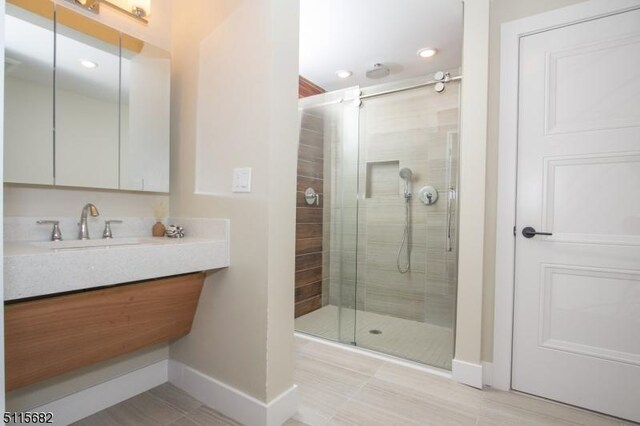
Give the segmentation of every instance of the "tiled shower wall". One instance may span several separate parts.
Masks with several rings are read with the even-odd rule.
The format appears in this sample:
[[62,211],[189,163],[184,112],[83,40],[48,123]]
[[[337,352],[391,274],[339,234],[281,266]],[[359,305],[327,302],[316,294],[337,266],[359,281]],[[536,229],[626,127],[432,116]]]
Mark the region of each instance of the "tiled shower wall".
[[[322,307],[322,265],[323,231],[323,138],[322,134],[323,118],[312,114],[303,113],[301,119],[300,141],[298,155],[296,207],[297,205],[296,224],[295,302],[295,318]],[[309,205],[305,202],[304,192],[308,188],[313,188],[319,195],[319,204]]]
[[[451,83],[444,93],[437,93],[430,87],[366,100],[360,109],[359,148],[353,147],[353,139],[340,134],[325,142],[325,158],[330,159],[325,166],[325,191],[331,193],[331,205],[325,208],[325,223],[331,225],[325,235],[325,246],[329,246],[329,285],[325,284],[329,303],[412,320],[450,327],[454,323],[457,274],[456,213],[455,192],[450,192],[450,188],[457,189],[458,134],[459,107],[458,83]],[[414,175],[412,180],[414,196],[410,203],[412,222],[411,270],[405,274],[399,273],[396,266],[397,255],[402,241],[405,219],[403,185],[398,173],[403,166],[412,169]],[[418,199],[418,192],[424,185],[432,185],[438,190],[440,198],[434,205],[426,206]],[[451,220],[451,251],[448,251],[447,234]],[[362,197],[356,207],[356,189]],[[451,203],[446,202],[449,195],[453,198]],[[339,126],[346,127],[349,123],[343,122]],[[357,261],[357,287],[356,282],[356,257]]]
[[[323,120],[322,116],[306,112],[301,114],[301,126],[298,153],[296,207],[296,246],[295,277],[295,317],[303,315],[321,307],[322,303],[323,243],[323,179],[324,155]],[[325,91],[321,88],[300,76],[299,83],[299,98],[316,95]],[[305,202],[304,191],[308,188],[313,188],[320,196],[318,204],[310,205]]]

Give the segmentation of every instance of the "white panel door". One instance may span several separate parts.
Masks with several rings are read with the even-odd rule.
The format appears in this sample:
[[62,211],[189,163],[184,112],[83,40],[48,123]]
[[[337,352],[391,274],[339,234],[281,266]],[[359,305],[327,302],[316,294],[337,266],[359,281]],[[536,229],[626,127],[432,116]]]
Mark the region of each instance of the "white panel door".
[[[640,422],[640,9],[522,37],[520,47],[520,77],[516,249],[512,387],[517,390]],[[522,232],[525,227],[552,234],[526,238]]]

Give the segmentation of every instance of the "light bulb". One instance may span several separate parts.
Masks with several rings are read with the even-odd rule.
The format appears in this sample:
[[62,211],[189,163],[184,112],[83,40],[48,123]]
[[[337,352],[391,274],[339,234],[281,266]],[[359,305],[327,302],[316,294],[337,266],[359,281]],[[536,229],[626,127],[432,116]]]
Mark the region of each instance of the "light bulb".
[[437,49],[433,48],[425,48],[418,50],[417,55],[421,57],[422,58],[428,58],[432,57],[437,53]]
[[89,69],[97,68],[98,66],[99,65],[95,62],[88,60],[81,60],[79,61],[82,66]]

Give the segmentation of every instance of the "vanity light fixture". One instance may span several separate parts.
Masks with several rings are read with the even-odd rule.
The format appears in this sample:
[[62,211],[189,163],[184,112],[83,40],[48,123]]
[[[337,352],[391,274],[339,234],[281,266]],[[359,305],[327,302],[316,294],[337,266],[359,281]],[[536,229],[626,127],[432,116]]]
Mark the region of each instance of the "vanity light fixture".
[[98,66],[99,65],[95,62],[88,60],[84,60],[84,59],[79,61],[82,66],[89,69],[97,68]]
[[150,6],[151,0],[114,0],[110,1],[104,0],[67,0],[67,1],[75,4],[95,14],[99,14],[100,5],[103,4],[121,12],[144,23],[148,23],[148,18],[150,14]]
[[336,73],[337,77],[341,79],[345,79],[351,76],[352,74],[352,72],[347,70],[337,70]]
[[423,48],[417,51],[417,55],[422,58],[429,58],[434,56],[438,52],[437,49],[433,48]]
[[129,6],[131,13],[138,17],[143,19],[147,18],[150,14],[151,6],[151,0],[128,0]]

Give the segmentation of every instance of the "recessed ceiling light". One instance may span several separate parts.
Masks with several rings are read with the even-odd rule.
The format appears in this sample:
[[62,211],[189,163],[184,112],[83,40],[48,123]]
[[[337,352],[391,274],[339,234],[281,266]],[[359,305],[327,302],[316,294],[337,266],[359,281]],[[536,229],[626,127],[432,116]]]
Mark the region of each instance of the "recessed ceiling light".
[[80,63],[83,67],[91,69],[94,68],[98,67],[98,64],[95,62],[88,60],[80,60]]
[[344,79],[350,77],[352,74],[352,72],[347,70],[340,70],[336,72],[336,74],[339,78]]
[[437,49],[433,48],[423,48],[419,50],[418,49],[417,55],[422,58],[428,58],[432,57],[437,53]]

